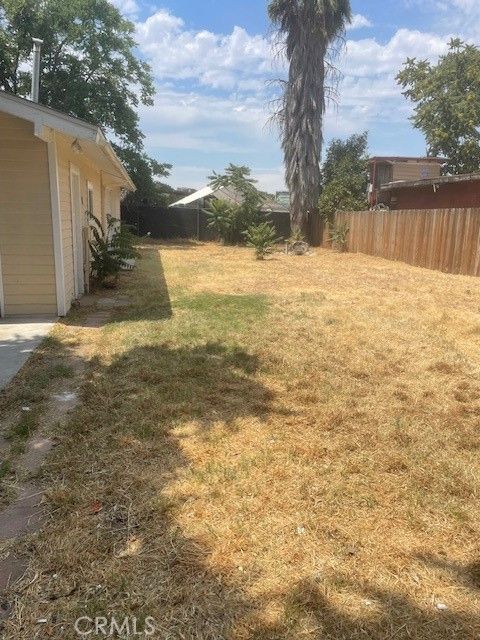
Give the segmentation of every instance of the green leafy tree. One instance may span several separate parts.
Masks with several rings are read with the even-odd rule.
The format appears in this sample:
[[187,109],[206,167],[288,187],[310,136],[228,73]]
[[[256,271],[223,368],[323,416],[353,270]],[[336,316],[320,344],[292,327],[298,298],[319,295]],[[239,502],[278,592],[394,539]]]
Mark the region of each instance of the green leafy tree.
[[327,87],[329,72],[332,68],[328,61],[333,46],[344,33],[346,24],[351,20],[350,0],[271,0],[268,7],[270,19],[277,26],[280,39],[285,43],[285,52],[289,65],[288,80],[283,83],[283,96],[277,116],[280,127],[286,174],[286,181],[291,195],[291,219],[292,229],[298,228],[306,233],[308,217],[317,208],[321,185],[320,161],[323,139],[323,121],[328,93]]
[[215,190],[221,189],[223,187],[233,190],[239,198],[239,203],[245,210],[254,213],[258,211],[265,199],[264,194],[256,188],[257,180],[251,177],[251,169],[246,166],[241,166],[230,163],[223,174],[219,174],[214,171],[211,176],[208,177],[210,186]]
[[148,204],[153,206],[166,204],[165,191],[169,189],[167,184],[162,188],[158,179],[169,176],[172,165],[165,163],[160,163],[143,152],[131,147],[122,147],[114,145],[116,151],[126,168],[137,188],[137,191],[128,194],[124,201],[124,206],[128,209],[134,209],[137,205]]
[[[265,195],[256,188],[257,181],[251,177],[251,171],[249,167],[230,164],[222,175],[214,172],[209,177],[209,184],[215,192],[225,187],[229,190],[232,196],[239,201],[235,204],[229,204],[229,214],[231,218],[231,228],[225,237],[221,236],[225,242],[240,242],[244,241],[243,232],[250,226],[258,223],[262,221],[262,217],[261,207],[265,199]],[[221,199],[220,195],[217,196]]]
[[175,190],[172,186],[161,181],[157,181],[155,185],[156,190],[157,194],[156,197],[156,201],[159,206],[164,206],[166,207],[175,202],[178,198]]
[[323,218],[331,224],[334,223],[335,214],[336,210],[360,210],[368,208],[367,197],[367,157],[368,132],[360,134],[355,134],[343,141],[339,139],[333,139],[327,150],[325,161],[322,167],[322,191],[319,201],[319,210]]
[[448,53],[440,57],[436,65],[424,60],[408,58],[397,77],[398,83],[403,87],[405,96],[415,104],[412,120],[415,127],[422,131],[426,138],[429,155],[449,157],[448,170],[452,173],[461,173],[474,172],[480,170],[480,48],[467,44],[457,38],[450,41]]
[[147,64],[137,59],[135,54],[134,25],[122,17],[119,11],[106,0],[4,0],[1,11],[0,86],[4,90],[26,96],[30,93],[31,71],[25,71],[32,48],[32,36],[43,39],[41,68],[40,102],[113,131],[123,143],[137,144],[142,140],[136,109],[140,103],[151,104],[154,90],[150,69]]
[[0,89],[22,96],[29,96],[31,83],[30,58],[33,36],[43,40],[41,63],[40,103],[44,104],[102,127],[118,141],[117,150],[131,171],[139,192],[137,198],[147,197],[155,187],[154,176],[165,176],[166,166],[148,158],[143,151],[143,135],[140,130],[137,109],[140,104],[153,105],[154,87],[150,69],[146,63],[138,59],[135,52],[134,24],[122,17],[119,11],[107,0],[3,0],[0,5]]

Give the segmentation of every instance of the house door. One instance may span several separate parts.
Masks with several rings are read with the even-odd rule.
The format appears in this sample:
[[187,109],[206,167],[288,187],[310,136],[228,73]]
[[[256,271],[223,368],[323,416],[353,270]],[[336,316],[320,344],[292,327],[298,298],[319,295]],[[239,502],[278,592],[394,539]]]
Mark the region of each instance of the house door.
[[75,294],[76,298],[85,292],[85,285],[84,262],[85,255],[84,246],[84,227],[83,220],[84,216],[81,198],[81,190],[80,175],[77,169],[73,167],[71,169],[71,202],[72,224],[72,238],[74,265],[74,274]]

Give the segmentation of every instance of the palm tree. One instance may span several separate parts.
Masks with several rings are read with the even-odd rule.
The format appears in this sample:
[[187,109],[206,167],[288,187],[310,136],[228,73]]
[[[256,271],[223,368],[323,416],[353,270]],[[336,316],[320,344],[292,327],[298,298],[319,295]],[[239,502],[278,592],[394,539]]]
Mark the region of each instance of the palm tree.
[[325,110],[327,89],[326,84],[329,68],[327,57],[334,43],[344,34],[346,25],[351,19],[350,0],[271,0],[268,9],[270,18],[277,28],[280,41],[285,43],[285,51],[289,66],[288,80],[283,83],[284,87],[280,110],[277,114],[280,125],[287,183],[291,196],[291,217],[292,229],[306,232],[309,213],[317,209],[321,183],[320,160],[323,138],[323,117]]

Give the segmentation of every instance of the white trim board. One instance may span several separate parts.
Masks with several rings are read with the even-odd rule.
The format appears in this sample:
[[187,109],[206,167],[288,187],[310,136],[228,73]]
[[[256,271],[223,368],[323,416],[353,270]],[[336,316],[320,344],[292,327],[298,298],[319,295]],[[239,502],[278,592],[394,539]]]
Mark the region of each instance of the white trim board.
[[60,195],[58,173],[58,164],[57,151],[55,137],[55,132],[52,130],[47,143],[51,201],[51,207],[53,239],[57,305],[57,311],[59,316],[65,316],[68,311],[66,301],[62,236],[62,227],[60,203]]
[[[73,270],[74,284],[74,294],[77,299],[81,294],[78,281],[78,266],[77,262],[78,258],[77,243],[77,221],[75,217],[75,213],[76,207],[73,198],[73,189],[72,184],[74,175],[78,177],[79,192],[80,192],[80,172],[77,166],[71,163],[70,162],[69,171],[70,204],[70,206],[72,245]],[[79,193],[79,199],[82,195]]]
[[5,301],[4,294],[3,281],[2,270],[1,253],[0,256],[0,317],[3,318],[5,317]]

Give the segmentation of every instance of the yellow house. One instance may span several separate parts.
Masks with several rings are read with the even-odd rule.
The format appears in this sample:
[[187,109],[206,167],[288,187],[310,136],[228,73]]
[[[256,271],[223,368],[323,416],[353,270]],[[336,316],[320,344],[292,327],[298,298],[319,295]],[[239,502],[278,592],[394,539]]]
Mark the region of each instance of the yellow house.
[[89,268],[87,211],[92,211],[105,226],[108,214],[119,219],[122,193],[135,188],[124,167],[100,129],[86,122],[31,101],[0,91],[0,316],[45,314],[63,316],[68,312],[73,301],[84,293]]

